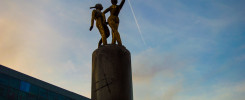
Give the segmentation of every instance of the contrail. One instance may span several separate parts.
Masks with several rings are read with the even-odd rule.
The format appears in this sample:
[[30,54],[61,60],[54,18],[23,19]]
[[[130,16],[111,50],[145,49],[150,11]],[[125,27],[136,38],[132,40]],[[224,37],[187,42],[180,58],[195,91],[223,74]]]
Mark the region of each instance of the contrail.
[[145,41],[142,34],[141,30],[136,17],[133,9],[131,4],[130,0],[128,0],[129,5],[130,7],[135,20],[138,30],[140,34],[141,38],[145,45],[146,45]]
[[[145,46],[146,44],[146,43],[144,39],[139,25],[136,17],[133,9],[131,4],[130,0],[128,0],[129,5],[132,12],[134,18],[139,32],[142,40],[144,44]],[[108,2],[110,1],[106,0],[108,4]]]

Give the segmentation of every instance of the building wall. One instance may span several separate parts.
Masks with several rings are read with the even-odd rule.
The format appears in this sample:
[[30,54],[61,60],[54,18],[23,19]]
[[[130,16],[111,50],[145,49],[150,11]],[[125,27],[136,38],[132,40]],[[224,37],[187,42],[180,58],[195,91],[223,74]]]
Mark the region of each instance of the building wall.
[[0,100],[90,100],[90,99],[72,92],[66,90],[50,84],[40,80],[34,78],[24,74],[18,72],[8,68],[0,65]]

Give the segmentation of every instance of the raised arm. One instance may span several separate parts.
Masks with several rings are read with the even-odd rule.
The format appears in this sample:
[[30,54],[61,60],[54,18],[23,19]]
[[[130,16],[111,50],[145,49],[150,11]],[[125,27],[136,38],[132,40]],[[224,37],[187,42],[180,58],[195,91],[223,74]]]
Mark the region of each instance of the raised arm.
[[120,8],[120,10],[123,6],[125,2],[125,0],[122,0],[119,6]]
[[95,15],[96,11],[94,9],[92,13],[91,23],[90,32],[93,28],[95,17]]

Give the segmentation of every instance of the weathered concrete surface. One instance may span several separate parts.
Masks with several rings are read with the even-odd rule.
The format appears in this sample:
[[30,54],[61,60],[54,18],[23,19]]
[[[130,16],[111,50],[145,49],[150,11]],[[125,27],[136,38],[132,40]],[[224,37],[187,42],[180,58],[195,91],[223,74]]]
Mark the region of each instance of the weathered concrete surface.
[[91,100],[133,100],[133,92],[132,81],[131,60],[130,53],[124,46],[112,45],[106,45],[100,47],[93,52],[92,59],[92,96]]

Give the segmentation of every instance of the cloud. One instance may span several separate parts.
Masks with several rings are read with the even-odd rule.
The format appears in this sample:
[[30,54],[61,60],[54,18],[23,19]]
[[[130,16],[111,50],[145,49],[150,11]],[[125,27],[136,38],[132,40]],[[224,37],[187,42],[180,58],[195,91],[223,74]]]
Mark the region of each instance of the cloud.
[[[224,80],[220,78],[216,79],[217,74],[226,74],[224,70],[217,72],[215,68],[211,71],[207,71],[208,75],[201,72],[202,66],[196,64],[196,60],[193,60],[194,55],[184,56],[181,54],[187,55],[188,48],[184,48],[180,46],[181,47],[169,51],[167,50],[163,52],[158,48],[150,48],[137,54],[133,55],[132,64],[133,71],[133,75],[134,91],[135,99],[140,100],[164,100],[162,99],[171,100],[208,100],[206,99],[213,100],[229,100],[233,98],[237,98],[234,100],[242,100],[244,92],[244,82],[236,81],[238,82],[233,82],[229,79]],[[194,49],[196,50],[191,52],[200,52],[204,49]],[[241,55],[238,60],[243,59],[243,56]],[[215,78],[210,78],[206,79],[206,76],[213,77]],[[214,79],[218,82],[213,83]],[[215,72],[216,74],[210,74]]]
[[[174,100],[174,99],[182,89],[182,85],[185,80],[183,76],[184,72],[183,74],[181,71],[185,72],[186,71],[190,68],[189,63],[192,62],[187,60],[189,59],[183,59],[179,56],[177,55],[173,52],[162,52],[157,49],[159,48],[150,48],[144,51],[143,51],[138,54],[134,55],[132,60],[133,76],[134,91],[135,99],[138,100],[164,100],[162,99],[170,100]],[[151,86],[151,88],[148,87]]]
[[[93,49],[97,47],[97,41],[95,35],[88,34],[89,30],[78,32],[74,30],[80,29],[89,27],[88,23],[85,23],[88,17],[83,14],[86,13],[90,13],[77,6],[70,6],[66,8],[68,5],[63,8],[64,4],[60,2],[56,3],[52,1],[46,1],[33,1],[29,2],[7,1],[1,2],[0,7],[1,11],[0,16],[0,63],[1,64],[21,72],[45,81],[58,86],[85,96],[90,97],[90,79],[91,60],[88,58],[91,58]],[[90,42],[95,40],[96,42]],[[82,6],[88,8],[90,7]]]
[[[232,83],[234,84],[228,83],[222,83],[207,87],[203,88],[202,93],[197,94],[193,92],[196,90],[194,88],[190,90],[189,91],[193,91],[191,92],[196,95],[189,95],[184,93],[184,92],[188,92],[183,90],[183,95],[180,95],[178,98],[182,100],[213,100],[243,100],[245,96],[244,95],[245,91],[244,90],[244,86],[245,88],[244,82],[240,82],[242,83]],[[187,90],[189,89],[185,89]]]
[[177,71],[184,69],[188,69],[189,66],[188,65],[191,61],[186,60],[188,59],[183,59],[181,58],[173,52],[161,52],[156,49],[150,48],[138,54],[133,57],[133,74],[135,81],[149,81],[153,78],[158,74],[161,74],[163,78],[166,77],[175,77],[175,75],[178,75]]
[[162,98],[158,100],[175,100],[175,96],[176,98],[179,92],[180,93],[182,89],[182,83],[181,82],[177,84],[170,87],[164,92],[162,97],[160,97]]
[[[5,20],[1,18],[0,19],[0,30],[1,28],[0,33],[1,33],[0,36],[0,43],[1,43],[0,47],[1,53],[0,51],[1,59],[1,60],[5,60],[9,58],[9,56],[10,56],[18,55],[18,48],[23,49],[19,46],[22,44],[24,44],[24,43],[20,37],[22,36],[19,34],[14,34],[19,31],[20,31],[21,24],[19,24],[10,20]],[[12,61],[5,61],[10,63],[15,61],[15,59],[12,59]]]

